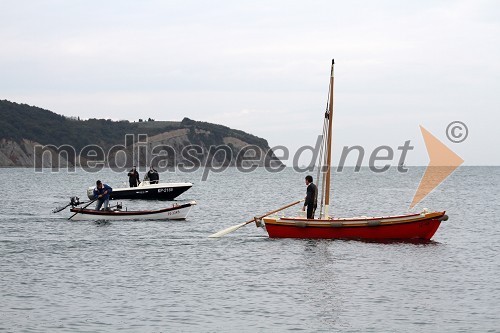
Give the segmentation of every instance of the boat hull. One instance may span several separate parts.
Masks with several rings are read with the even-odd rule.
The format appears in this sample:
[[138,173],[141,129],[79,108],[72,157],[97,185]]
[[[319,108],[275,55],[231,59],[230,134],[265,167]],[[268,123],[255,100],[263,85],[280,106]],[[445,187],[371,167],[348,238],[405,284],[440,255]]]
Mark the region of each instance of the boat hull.
[[[111,200],[133,199],[156,200],[172,200],[192,187],[192,183],[160,183],[158,184],[146,185],[130,188],[117,188],[112,191],[110,195]],[[94,187],[89,187],[87,191],[87,195],[89,199],[93,199],[93,193]]]
[[197,203],[193,201],[191,202],[162,209],[155,210],[133,211],[114,210],[110,211],[106,211],[102,210],[98,211],[91,209],[84,209],[74,208],[70,209],[71,214],[78,213],[69,219],[76,221],[87,220],[112,220],[116,221],[127,220],[184,220],[188,215],[192,207]]
[[432,213],[427,213],[385,217],[361,218],[351,218],[347,219],[337,218],[326,220],[309,220],[301,218],[264,218],[265,228],[268,233],[270,238],[295,238],[318,239],[349,239],[383,241],[386,240],[430,240],[438,229],[442,220],[448,219],[444,212],[436,212]]

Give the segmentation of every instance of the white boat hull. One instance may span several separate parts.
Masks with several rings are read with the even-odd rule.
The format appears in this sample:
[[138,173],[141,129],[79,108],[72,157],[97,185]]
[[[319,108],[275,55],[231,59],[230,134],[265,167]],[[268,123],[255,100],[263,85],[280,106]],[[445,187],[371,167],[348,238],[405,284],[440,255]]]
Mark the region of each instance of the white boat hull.
[[195,200],[184,204],[176,204],[171,207],[155,210],[131,211],[116,210],[106,211],[102,210],[98,211],[91,209],[72,208],[70,211],[73,215],[69,219],[74,221],[91,220],[108,220],[112,221],[135,220],[185,220],[191,209],[196,204]]
[[[166,183],[150,184],[146,181],[144,181],[137,187],[132,187],[114,188],[110,195],[111,200],[133,199],[158,200],[172,200],[192,187],[193,183]],[[96,187],[89,187],[87,190],[87,195],[89,199],[93,199],[93,192]]]

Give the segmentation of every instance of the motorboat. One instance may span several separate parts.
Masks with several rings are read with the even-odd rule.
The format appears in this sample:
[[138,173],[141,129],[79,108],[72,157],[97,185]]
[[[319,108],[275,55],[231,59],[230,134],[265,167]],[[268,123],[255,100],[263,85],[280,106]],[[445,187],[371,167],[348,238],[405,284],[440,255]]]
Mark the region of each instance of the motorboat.
[[[136,187],[117,187],[119,188],[112,187],[113,189],[110,195],[110,200],[133,199],[165,200],[173,200],[180,195],[191,188],[193,184],[188,182],[176,183],[162,183],[152,184],[148,181],[143,181]],[[93,192],[96,186],[92,186],[87,189],[87,195],[89,199],[94,199],[94,195]]]

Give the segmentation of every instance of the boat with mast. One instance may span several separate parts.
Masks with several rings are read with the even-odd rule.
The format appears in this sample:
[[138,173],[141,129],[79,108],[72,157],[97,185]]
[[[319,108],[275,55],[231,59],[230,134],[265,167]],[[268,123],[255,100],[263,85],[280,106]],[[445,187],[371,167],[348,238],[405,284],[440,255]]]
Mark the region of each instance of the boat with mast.
[[270,238],[345,239],[375,240],[379,241],[388,240],[422,240],[426,241],[431,239],[440,225],[441,221],[446,221],[448,218],[444,211],[436,212],[430,212],[425,209],[421,213],[373,217],[357,217],[341,218],[331,216],[330,207],[331,166],[332,152],[332,133],[334,109],[334,60],[332,60],[328,104],[324,117],[324,123],[323,128],[324,132],[322,148],[324,152],[324,166],[320,168],[322,178],[320,210],[318,219],[307,219],[303,216],[287,217],[281,217],[265,215],[259,218],[253,218],[256,224],[265,228]]

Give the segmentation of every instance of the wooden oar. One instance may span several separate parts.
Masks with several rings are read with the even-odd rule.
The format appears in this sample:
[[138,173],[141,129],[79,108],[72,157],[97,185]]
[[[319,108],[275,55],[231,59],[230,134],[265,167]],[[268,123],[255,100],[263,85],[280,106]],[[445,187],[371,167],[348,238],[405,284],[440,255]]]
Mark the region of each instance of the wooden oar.
[[65,209],[71,205],[71,201],[70,203],[63,207],[59,207],[54,209],[53,211],[52,209],[52,213],[57,213]]
[[275,210],[268,212],[262,216],[256,217],[246,222],[227,228],[220,231],[209,236],[209,238],[217,238],[221,237],[238,229],[248,224],[267,216],[285,209],[290,207],[299,203],[304,200],[299,200],[294,202]]
[[83,207],[79,209],[79,210],[70,217],[67,219],[69,220],[80,212],[82,211],[91,204],[97,200],[98,200],[97,198],[90,201],[90,202]]
[[70,199],[70,203],[63,207],[58,207],[53,210],[52,209],[52,213],[57,213],[65,209],[70,205],[75,207],[78,206],[85,204],[85,202],[80,202],[78,197],[71,197]]

